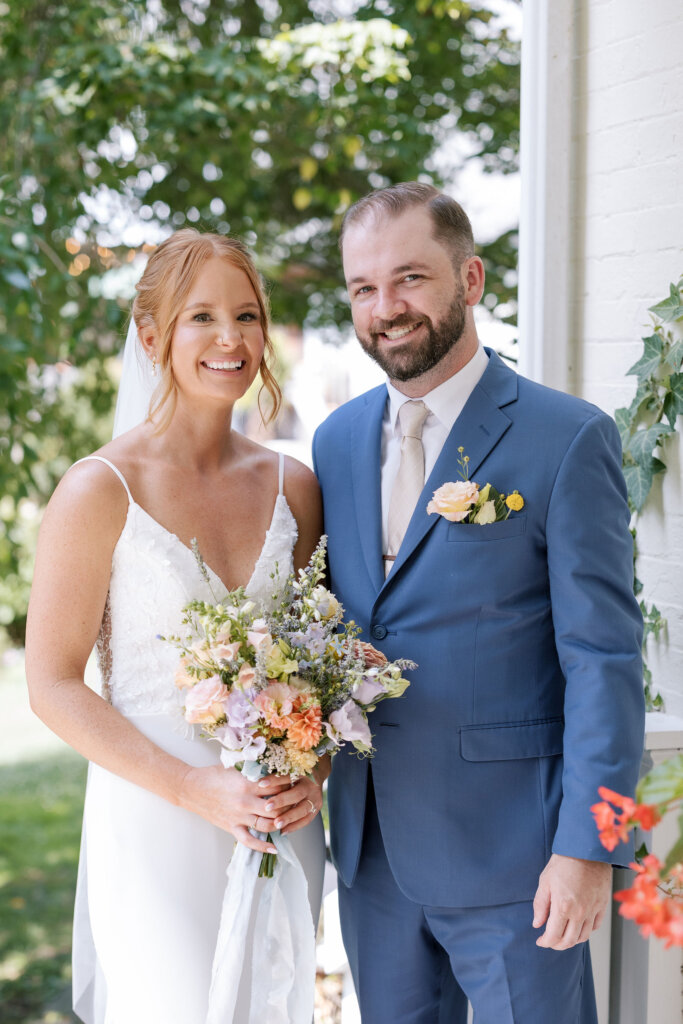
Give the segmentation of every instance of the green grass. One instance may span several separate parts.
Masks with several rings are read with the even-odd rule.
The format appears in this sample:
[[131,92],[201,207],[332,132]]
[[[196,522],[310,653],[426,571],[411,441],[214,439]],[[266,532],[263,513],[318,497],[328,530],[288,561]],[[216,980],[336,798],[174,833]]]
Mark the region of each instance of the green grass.
[[66,753],[0,768],[0,891],[2,903],[2,922],[0,926],[0,1001],[3,1024],[60,1024],[77,1018],[54,1007],[68,1005],[71,971],[70,964],[72,914],[78,856],[86,764],[77,754]]
[[48,731],[29,709],[22,659],[16,655],[0,666],[0,898],[0,1017],[3,1024],[69,1024],[78,1020],[71,1012],[71,927],[87,763]]

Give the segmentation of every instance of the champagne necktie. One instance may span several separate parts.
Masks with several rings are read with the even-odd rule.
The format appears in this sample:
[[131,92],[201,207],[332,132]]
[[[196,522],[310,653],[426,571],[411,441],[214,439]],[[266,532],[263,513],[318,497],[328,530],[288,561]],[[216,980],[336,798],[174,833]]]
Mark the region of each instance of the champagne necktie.
[[388,519],[388,552],[385,558],[385,577],[392,567],[411,518],[418,498],[424,486],[424,452],[422,442],[422,432],[424,423],[430,411],[422,401],[407,401],[400,407],[398,417],[402,434],[400,463],[391,494]]

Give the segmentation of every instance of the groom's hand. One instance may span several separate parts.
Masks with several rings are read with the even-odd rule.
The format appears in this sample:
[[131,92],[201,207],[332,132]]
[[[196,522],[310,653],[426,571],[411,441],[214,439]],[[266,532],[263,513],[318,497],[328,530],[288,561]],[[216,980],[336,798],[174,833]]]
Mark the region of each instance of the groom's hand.
[[545,932],[537,939],[537,946],[561,950],[569,949],[576,944],[587,940],[593,930],[599,927],[610,899],[612,878],[612,865],[601,862],[584,860],[553,854],[540,877],[538,887],[533,903],[534,912],[533,927],[538,928],[546,924]]

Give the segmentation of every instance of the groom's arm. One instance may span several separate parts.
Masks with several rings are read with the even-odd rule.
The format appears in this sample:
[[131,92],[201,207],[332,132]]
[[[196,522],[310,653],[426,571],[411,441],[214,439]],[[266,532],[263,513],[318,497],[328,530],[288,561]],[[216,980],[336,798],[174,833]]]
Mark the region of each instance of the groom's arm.
[[598,413],[582,426],[562,461],[550,498],[546,531],[549,581],[556,645],[565,680],[563,796],[551,859],[541,877],[535,903],[535,926],[548,922],[539,944],[561,949],[585,939],[600,922],[611,887],[611,863],[626,864],[633,854],[625,845],[611,854],[601,846],[590,808],[598,798],[597,787],[603,785],[629,796],[634,792],[643,750],[644,710],[641,651],[642,617],[633,593],[633,549],[626,489],[621,468],[621,447],[615,423],[608,416]]

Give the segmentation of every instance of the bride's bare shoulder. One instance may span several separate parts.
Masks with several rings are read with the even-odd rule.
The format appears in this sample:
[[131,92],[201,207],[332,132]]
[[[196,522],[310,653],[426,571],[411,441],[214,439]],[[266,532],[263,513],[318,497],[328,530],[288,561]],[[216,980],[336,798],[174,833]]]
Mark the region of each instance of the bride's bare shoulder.
[[110,465],[116,466],[116,453],[111,451],[112,445],[107,445],[93,453],[95,457],[87,457],[71,466],[62,478],[51,498],[44,516],[48,522],[61,521],[71,530],[85,529],[89,532],[93,529],[101,533],[120,532],[126,517],[128,505],[128,496],[123,482]]

